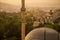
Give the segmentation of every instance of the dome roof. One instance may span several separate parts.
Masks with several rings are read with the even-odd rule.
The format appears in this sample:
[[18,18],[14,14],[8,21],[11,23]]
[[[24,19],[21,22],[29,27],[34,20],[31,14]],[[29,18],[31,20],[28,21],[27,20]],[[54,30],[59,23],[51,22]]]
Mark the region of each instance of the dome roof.
[[39,28],[32,30],[30,33],[29,32],[25,38],[25,40],[58,40],[59,38],[59,33],[56,31],[52,29],[48,28]]

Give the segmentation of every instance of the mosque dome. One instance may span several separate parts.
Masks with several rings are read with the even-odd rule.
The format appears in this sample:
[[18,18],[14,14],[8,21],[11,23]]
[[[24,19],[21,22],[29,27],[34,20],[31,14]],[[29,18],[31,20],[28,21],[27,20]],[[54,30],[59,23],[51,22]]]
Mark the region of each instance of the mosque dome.
[[30,33],[29,32],[25,38],[25,40],[60,40],[59,37],[59,33],[56,31],[52,29],[48,28],[35,28],[37,29],[33,29]]

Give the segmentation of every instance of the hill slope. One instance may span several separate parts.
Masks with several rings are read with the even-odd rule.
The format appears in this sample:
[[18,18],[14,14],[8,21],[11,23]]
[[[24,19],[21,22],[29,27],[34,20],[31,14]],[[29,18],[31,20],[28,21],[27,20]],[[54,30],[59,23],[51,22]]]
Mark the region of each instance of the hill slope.
[[0,2],[0,12],[2,10],[3,11],[7,11],[14,12],[18,12],[20,8],[18,6],[5,3]]

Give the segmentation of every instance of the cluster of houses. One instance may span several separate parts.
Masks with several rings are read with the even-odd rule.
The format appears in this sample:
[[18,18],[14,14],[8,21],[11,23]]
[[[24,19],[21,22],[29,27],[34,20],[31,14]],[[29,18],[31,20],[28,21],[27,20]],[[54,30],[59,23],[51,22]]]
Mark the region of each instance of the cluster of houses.
[[31,12],[31,10],[27,11],[27,15],[30,15],[33,20],[36,20],[34,21],[35,25],[34,23],[35,26],[39,24],[40,23],[44,24],[45,22],[49,22],[53,24],[54,24],[53,21],[54,21],[58,18],[60,17],[60,9],[56,10],[50,10],[49,12],[45,12],[37,9],[36,10],[32,10]]

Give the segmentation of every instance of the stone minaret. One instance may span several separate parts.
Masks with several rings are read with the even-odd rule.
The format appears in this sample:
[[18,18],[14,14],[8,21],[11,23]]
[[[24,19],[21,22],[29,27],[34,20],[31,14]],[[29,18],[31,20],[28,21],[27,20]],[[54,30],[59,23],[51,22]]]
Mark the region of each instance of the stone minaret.
[[25,40],[25,0],[20,0],[22,1],[21,4],[22,4],[21,9],[21,19],[22,23],[21,28],[21,36],[22,38],[20,39]]

